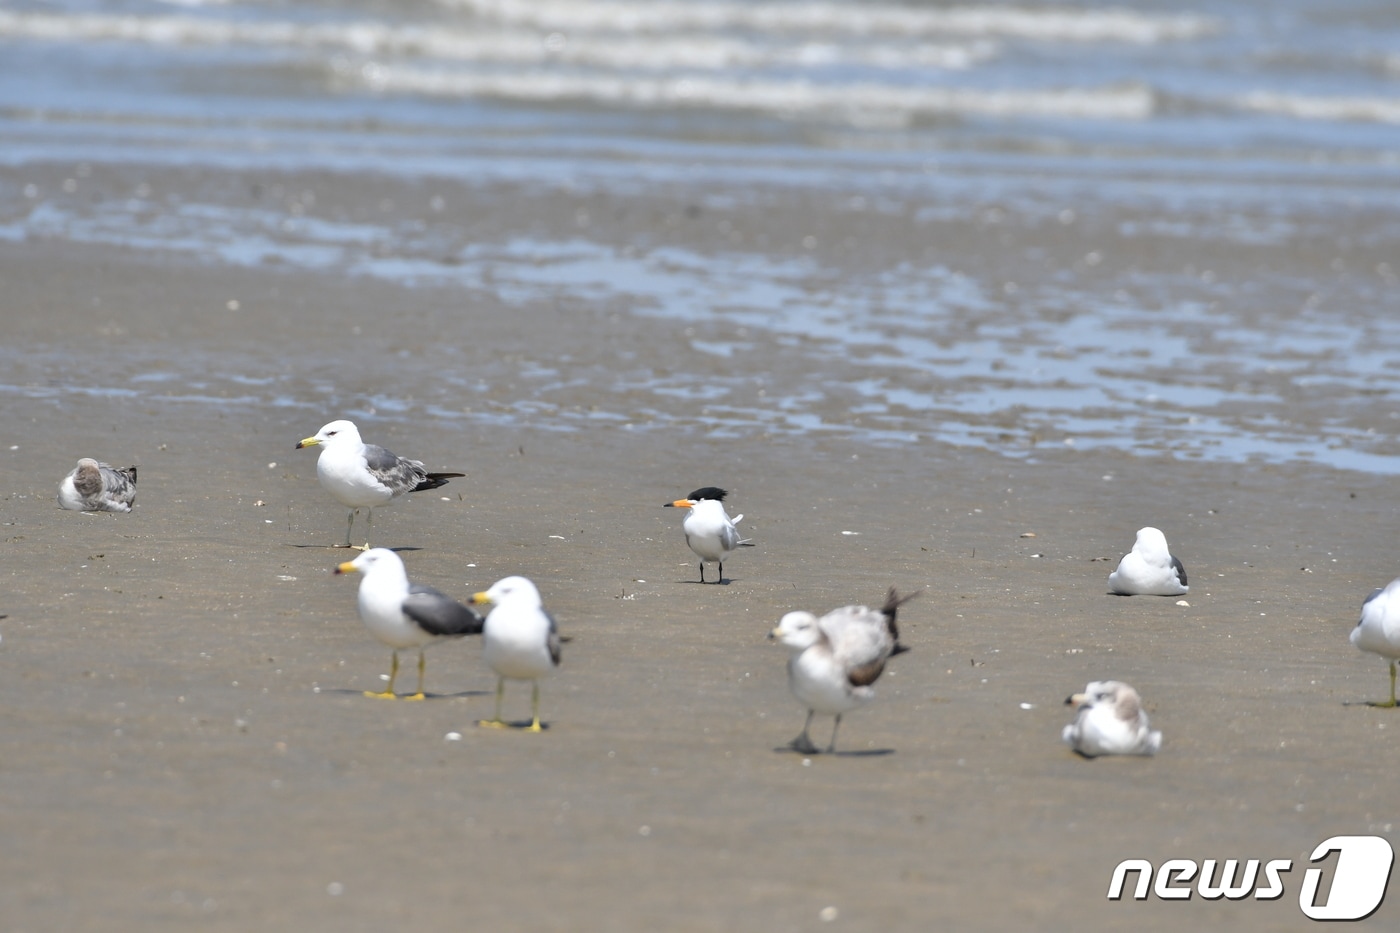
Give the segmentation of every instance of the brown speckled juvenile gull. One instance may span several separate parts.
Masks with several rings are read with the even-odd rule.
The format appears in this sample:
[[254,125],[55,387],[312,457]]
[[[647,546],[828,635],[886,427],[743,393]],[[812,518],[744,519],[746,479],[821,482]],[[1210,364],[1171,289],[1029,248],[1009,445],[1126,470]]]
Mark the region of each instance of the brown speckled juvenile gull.
[[789,686],[795,697],[809,710],[802,733],[789,744],[792,749],[809,754],[819,751],[808,735],[813,716],[818,712],[836,717],[827,753],[833,752],[842,715],[874,699],[873,684],[883,672],[887,659],[910,649],[899,643],[896,617],[898,606],[919,594],[901,597],[891,588],[882,607],[877,610],[858,604],[838,608],[819,618],[806,610],[786,613],[768,638],[781,641],[792,653],[788,663]]
[[67,475],[60,484],[57,497],[59,504],[64,510],[130,512],[136,495],[137,467],[133,466],[121,470],[91,458],[81,458],[74,470]]

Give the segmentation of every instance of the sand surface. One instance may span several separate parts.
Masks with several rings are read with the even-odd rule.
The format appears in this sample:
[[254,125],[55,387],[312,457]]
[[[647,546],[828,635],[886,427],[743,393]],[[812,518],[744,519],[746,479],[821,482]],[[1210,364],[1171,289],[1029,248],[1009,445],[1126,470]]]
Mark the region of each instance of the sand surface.
[[[341,413],[327,384],[353,371],[363,393],[393,378],[383,352],[414,360],[425,398],[446,395],[434,372],[489,373],[492,388],[470,402],[476,414],[507,406],[520,354],[592,356],[603,367],[621,347],[666,347],[678,324],[546,306],[462,308],[460,294],[270,270],[231,270],[60,244],[21,243],[0,253],[7,338],[29,352],[0,399],[1,626],[0,806],[5,816],[0,913],[6,931],[107,930],[1055,930],[1304,929],[1296,897],[1311,847],[1333,834],[1392,834],[1399,716],[1358,704],[1385,694],[1385,665],[1346,643],[1363,597],[1395,575],[1390,496],[1384,479],[1309,468],[1215,465],[1049,449],[1034,463],[948,447],[880,449],[825,435],[716,437],[580,418],[578,431],[543,430],[515,417],[363,423],[366,438],[468,477],[378,512],[373,543],[400,548],[412,576],[462,598],[516,572],[534,578],[571,641],[560,674],[543,685],[544,735],[477,730],[495,684],[473,641],[432,649],[425,704],[368,700],[390,658],[355,617],[355,578],[332,577],[346,514],[317,487],[313,452],[292,445]],[[891,662],[875,704],[846,717],[837,756],[785,752],[804,715],[785,687],[784,652],[764,638],[782,612],[880,600],[888,586],[926,591],[900,615],[909,653]],[[1270,903],[1107,901],[1112,867],[1131,858],[1294,859],[1284,898]],[[1059,743],[1067,694],[1110,676],[1136,685],[1166,740],[1158,758],[1084,761]],[[295,405],[256,407],[57,390],[199,359],[288,380]],[[705,484],[725,485],[756,546],[731,557],[724,586],[701,586],[669,500]],[[1106,576],[1143,524],[1161,526],[1192,577],[1188,600],[1106,595]],[[130,516],[61,512],[55,486],[79,455],[141,465],[138,506]],[[508,715],[527,714],[527,686],[508,690]],[[1400,917],[1393,898],[1369,922],[1385,929]]]

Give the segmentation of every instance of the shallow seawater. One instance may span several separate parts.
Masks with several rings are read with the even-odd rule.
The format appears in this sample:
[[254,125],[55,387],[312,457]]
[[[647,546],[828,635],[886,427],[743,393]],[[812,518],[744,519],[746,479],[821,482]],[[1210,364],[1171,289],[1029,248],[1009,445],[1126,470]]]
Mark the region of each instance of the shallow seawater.
[[[471,410],[405,390],[364,399],[362,410],[411,416],[511,420],[568,431],[602,421],[707,431],[836,432],[878,444],[951,443],[1031,458],[1048,443],[1224,461],[1308,462],[1381,473],[1400,473],[1400,10],[1382,2],[1172,5],[1146,2],[1049,8],[992,4],[448,0],[410,4],[90,3],[0,3],[0,243],[33,240],[104,245],[198,262],[456,288],[510,305],[565,301],[675,323],[712,366],[612,369],[587,359],[535,360],[520,374],[529,391],[506,410]],[[232,358],[114,375],[110,385],[9,383],[4,393],[125,392],[169,403],[320,408],[332,390],[261,376]],[[540,204],[579,204],[553,223],[498,207],[487,225],[457,213],[502,185]],[[356,177],[398,194],[346,207]],[[803,363],[776,371],[757,347],[772,344]],[[586,388],[594,402],[583,416],[567,400]],[[653,222],[612,222],[611,215],[652,211]]]

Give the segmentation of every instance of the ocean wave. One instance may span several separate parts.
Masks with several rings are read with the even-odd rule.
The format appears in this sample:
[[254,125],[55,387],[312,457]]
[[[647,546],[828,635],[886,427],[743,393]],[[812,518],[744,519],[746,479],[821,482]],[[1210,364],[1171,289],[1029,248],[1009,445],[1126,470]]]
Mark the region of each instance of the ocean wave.
[[1400,123],[1400,97],[1313,96],[1264,92],[1255,92],[1238,97],[1235,105],[1244,110],[1282,115],[1300,119],[1322,121]]
[[878,34],[901,36],[953,35],[1055,40],[1146,43],[1197,38],[1220,31],[1216,18],[1196,13],[1154,15],[1116,8],[1090,9],[961,6],[931,9],[889,4],[686,2],[675,0],[437,0],[445,6],[467,10],[483,18],[546,30],[669,33],[681,30],[753,30],[770,33],[813,33],[845,36]]
[[0,12],[0,36],[57,41],[122,41],[169,45],[248,45],[297,49],[331,49],[369,56],[399,56],[482,63],[587,65],[592,67],[643,69],[694,69],[859,66],[888,69],[928,68],[967,69],[996,55],[999,45],[985,38],[962,42],[896,44],[887,42],[841,43],[807,41],[775,42],[706,34],[677,37],[541,33],[523,29],[486,31],[394,24],[369,21],[312,24],[271,21],[240,21],[182,16],[137,17],[102,14],[64,16]]
[[614,105],[732,109],[798,116],[834,116],[859,122],[871,118],[909,120],[922,116],[1050,116],[1126,120],[1143,120],[1153,115],[1155,96],[1150,88],[1138,85],[1090,89],[1030,90],[993,90],[896,86],[870,83],[824,84],[802,80],[732,79],[703,76],[660,78],[595,74],[527,72],[505,73],[460,72],[342,61],[336,65],[339,78],[360,81],[378,91],[457,97],[482,97],[542,103],[592,103]]

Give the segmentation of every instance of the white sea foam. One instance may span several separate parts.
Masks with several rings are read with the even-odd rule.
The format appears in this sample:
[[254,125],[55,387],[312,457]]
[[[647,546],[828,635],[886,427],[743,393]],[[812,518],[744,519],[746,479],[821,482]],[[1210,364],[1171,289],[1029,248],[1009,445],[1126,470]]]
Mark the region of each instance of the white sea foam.
[[1099,119],[1137,120],[1152,116],[1155,96],[1149,87],[1127,86],[1095,89],[999,90],[898,86],[868,83],[831,85],[802,80],[736,79],[701,76],[658,78],[614,75],[526,72],[500,73],[465,72],[369,64],[341,63],[340,77],[361,81],[380,91],[417,93],[453,97],[483,97],[546,103],[591,103],[655,107],[715,108],[765,112],[782,115],[828,117],[863,122],[879,118],[886,124],[931,116],[1054,116]]
[[458,29],[404,25],[368,21],[310,24],[273,21],[235,21],[182,16],[49,15],[0,12],[0,36],[58,41],[104,40],[173,45],[244,45],[348,51],[367,56],[421,57],[461,62],[532,64],[552,63],[608,68],[701,70],[740,67],[825,67],[847,64],[893,69],[922,68],[964,69],[991,58],[1000,49],[997,43],[987,39],[938,43],[756,41],[728,36],[699,34],[682,37],[541,33],[527,29]]
[[390,21],[312,22],[222,18],[194,15],[53,14],[0,11],[0,37],[64,41],[121,41],[176,45],[253,45],[290,48],[335,48],[367,55],[409,55],[464,61],[525,63],[551,61],[609,67],[704,68],[855,64],[889,68],[923,67],[966,68],[996,53],[996,38],[1011,37],[1053,41],[1111,41],[1140,43],[1196,37],[1214,30],[1214,20],[1197,16],[1151,16],[1123,11],[1020,10],[1012,8],[958,8],[927,10],[891,6],[702,4],[601,2],[568,0],[522,3],[511,0],[446,0],[466,6],[488,23],[416,25]]
[[763,32],[851,35],[925,36],[929,35],[1000,36],[1048,40],[1107,41],[1142,43],[1195,38],[1216,32],[1220,26],[1214,18],[1197,14],[1155,15],[1114,8],[1095,9],[991,7],[965,6],[932,9],[891,4],[843,4],[828,2],[755,3],[618,0],[438,0],[446,6],[469,10],[480,17],[548,30],[668,33],[684,30],[755,30]]
[[1259,112],[1279,114],[1301,119],[1324,121],[1347,121],[1400,123],[1400,97],[1375,97],[1341,96],[1330,97],[1258,92],[1239,97],[1236,104],[1243,109]]

